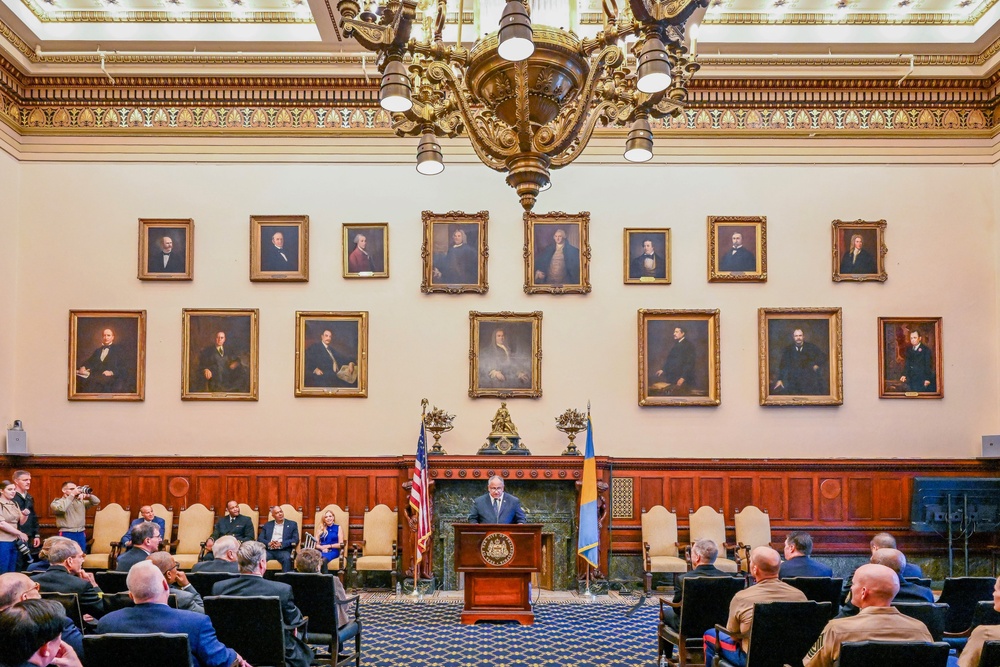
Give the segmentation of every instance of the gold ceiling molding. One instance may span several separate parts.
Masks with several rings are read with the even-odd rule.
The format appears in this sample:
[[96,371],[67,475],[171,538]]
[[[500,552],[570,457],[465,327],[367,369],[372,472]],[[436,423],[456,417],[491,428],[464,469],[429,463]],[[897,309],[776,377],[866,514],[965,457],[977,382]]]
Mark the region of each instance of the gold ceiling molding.
[[55,9],[50,6],[44,6],[33,0],[21,0],[24,4],[40,22],[45,23],[232,23],[294,24],[313,23],[312,15],[303,15],[294,11],[247,11],[238,15],[232,12],[207,11],[129,10],[114,11],[106,10],[79,10]]
[[[16,51],[20,53],[32,62],[38,62],[39,58],[35,53],[33,48],[28,45],[11,27],[7,25],[4,21],[0,20],[0,36],[8,42]],[[6,61],[1,51],[0,58]]]
[[782,13],[760,12],[707,12],[703,20],[705,25],[896,25],[919,26],[962,25],[975,25],[999,0],[989,0],[974,12],[968,14],[935,12],[888,13],[884,12],[788,12]]

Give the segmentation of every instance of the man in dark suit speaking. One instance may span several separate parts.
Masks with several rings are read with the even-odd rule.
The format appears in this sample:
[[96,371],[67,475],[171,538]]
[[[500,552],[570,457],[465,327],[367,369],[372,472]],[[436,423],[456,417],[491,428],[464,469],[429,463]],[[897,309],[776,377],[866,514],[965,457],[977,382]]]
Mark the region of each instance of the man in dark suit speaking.
[[526,516],[518,498],[510,494],[504,494],[504,480],[498,476],[492,476],[488,482],[488,493],[476,498],[471,512],[468,518],[469,523],[521,524],[526,523]]

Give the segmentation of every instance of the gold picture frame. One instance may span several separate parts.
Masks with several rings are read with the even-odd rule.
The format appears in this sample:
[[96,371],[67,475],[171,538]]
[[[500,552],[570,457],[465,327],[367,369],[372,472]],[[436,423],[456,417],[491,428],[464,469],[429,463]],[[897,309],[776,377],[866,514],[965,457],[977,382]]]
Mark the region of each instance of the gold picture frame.
[[542,395],[541,382],[541,333],[542,315],[540,311],[518,313],[507,311],[491,313],[472,311],[468,314],[470,318],[470,348],[469,353],[470,369],[469,396],[475,398],[487,397],[510,398],[537,398]]
[[767,257],[766,216],[708,216],[708,282],[767,282]]
[[473,214],[455,211],[439,214],[424,210],[422,214],[423,236],[421,255],[423,263],[422,293],[476,293],[483,294],[488,291],[487,262],[488,256],[488,211],[481,211]]
[[879,359],[879,398],[943,399],[943,337],[941,317],[878,317]]
[[585,211],[573,214],[558,212],[544,214],[524,213],[525,241],[523,252],[525,267],[524,291],[528,294],[550,293],[554,294],[589,293],[591,289],[589,270],[591,251],[589,240],[590,213]]
[[182,309],[182,400],[211,400],[258,401],[259,341],[259,309]]
[[193,279],[194,237],[194,219],[139,219],[138,242],[138,279],[146,281],[189,281]]
[[368,382],[368,312],[296,311],[295,396],[300,397],[367,398]]
[[623,233],[623,284],[671,284],[671,228],[624,228]]
[[352,279],[389,278],[389,223],[342,223],[343,245],[343,277]]
[[841,405],[843,401],[842,309],[838,308],[760,308],[758,312],[759,320],[759,374],[760,404],[772,406]]
[[145,389],[146,310],[69,310],[69,351],[68,400],[87,401],[143,401]]
[[640,406],[718,406],[721,401],[720,310],[667,310],[639,309],[638,314],[638,389]]
[[308,233],[309,217],[305,215],[288,215],[266,216],[257,215],[250,218],[250,280],[256,282],[307,282],[309,274],[309,237]]
[[836,282],[848,281],[859,282],[873,281],[885,282],[888,278],[885,266],[885,257],[887,250],[884,238],[887,224],[885,220],[868,221],[860,220],[846,221],[836,220],[832,222],[832,279]]

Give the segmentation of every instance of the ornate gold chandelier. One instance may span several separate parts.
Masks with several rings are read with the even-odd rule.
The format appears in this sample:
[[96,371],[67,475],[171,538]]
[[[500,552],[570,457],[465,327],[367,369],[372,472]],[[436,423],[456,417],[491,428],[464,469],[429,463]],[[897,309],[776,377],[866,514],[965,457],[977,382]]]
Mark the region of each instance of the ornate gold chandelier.
[[[376,53],[381,78],[380,105],[393,114],[393,127],[398,136],[421,136],[417,153],[417,171],[435,175],[445,168],[438,138],[467,134],[480,160],[492,169],[507,173],[506,182],[517,191],[523,208],[530,212],[540,191],[550,187],[550,171],[568,165],[580,155],[598,124],[629,128],[624,158],[639,163],[652,158],[653,138],[648,119],[676,116],[684,109],[689,80],[699,68],[692,50],[685,43],[685,27],[695,10],[706,6],[709,0],[631,0],[621,13],[613,0],[603,1],[604,27],[595,37],[581,39],[571,32],[531,23],[526,0],[507,0],[497,33],[491,33],[467,50],[461,44],[461,8],[458,44],[446,45],[443,40],[447,0],[438,0],[433,34],[422,42],[411,38],[411,27],[416,17],[417,0],[390,0],[363,13],[358,0],[338,1],[345,36],[352,36],[365,48]],[[627,64],[630,50],[637,62],[634,72]]]

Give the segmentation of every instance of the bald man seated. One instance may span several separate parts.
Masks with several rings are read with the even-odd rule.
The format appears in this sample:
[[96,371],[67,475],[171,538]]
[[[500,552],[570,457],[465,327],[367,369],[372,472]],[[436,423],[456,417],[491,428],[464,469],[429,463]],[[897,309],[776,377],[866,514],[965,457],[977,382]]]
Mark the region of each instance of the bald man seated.
[[899,590],[899,578],[895,571],[884,565],[871,563],[859,567],[854,574],[851,592],[851,601],[861,610],[856,616],[834,619],[829,622],[803,661],[804,667],[832,667],[838,662],[841,645],[846,642],[875,641],[900,642],[933,642],[932,638],[926,626],[919,620],[906,616],[890,605]]
[[[870,562],[883,565],[891,569],[898,575],[899,589],[892,602],[911,603],[934,603],[933,593],[929,588],[909,582],[902,578],[901,572],[905,571],[906,561],[905,555],[899,550],[892,548],[880,548],[873,552]],[[858,607],[854,605],[850,594],[848,594],[848,600],[842,607],[838,617],[854,616],[860,611]]]
[[[749,647],[753,618],[754,604],[766,602],[803,602],[808,600],[803,592],[779,580],[781,558],[777,551],[767,546],[758,546],[750,552],[750,572],[757,583],[752,586],[737,593],[731,601],[726,628],[730,634],[719,632],[717,647],[715,629],[710,630],[704,634],[705,650],[705,665],[711,665],[717,652],[734,665],[746,665],[747,651]],[[740,640],[737,644],[732,636],[739,633]]]

